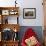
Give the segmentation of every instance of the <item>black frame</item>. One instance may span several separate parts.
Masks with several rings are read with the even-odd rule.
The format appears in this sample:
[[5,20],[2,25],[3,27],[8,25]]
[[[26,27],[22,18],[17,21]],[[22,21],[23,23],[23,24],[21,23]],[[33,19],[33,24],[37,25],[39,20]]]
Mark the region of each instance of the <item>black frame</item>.
[[[36,8],[23,8],[23,17],[24,19],[36,19]],[[34,16],[30,17],[28,17],[26,18],[25,15],[25,10],[30,10],[28,11],[33,10],[34,10]]]

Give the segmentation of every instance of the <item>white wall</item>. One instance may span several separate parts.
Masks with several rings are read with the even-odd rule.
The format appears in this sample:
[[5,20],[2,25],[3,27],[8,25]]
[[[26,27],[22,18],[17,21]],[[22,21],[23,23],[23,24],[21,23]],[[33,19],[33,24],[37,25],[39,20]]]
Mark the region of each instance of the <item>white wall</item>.
[[[19,24],[22,26],[43,26],[43,19],[44,15],[43,17],[43,11],[42,0],[17,0],[18,4],[19,8],[20,6],[19,13],[20,17],[19,18]],[[23,19],[23,8],[36,8],[36,19]],[[15,6],[15,5],[14,1],[16,0],[0,0],[0,6],[4,7],[4,6],[8,7],[6,6]]]
[[[42,0],[24,0],[24,3],[19,5],[23,5],[20,7],[24,8],[36,8],[36,19],[23,19],[23,12],[21,8],[20,12],[20,18],[21,22],[20,20],[21,25],[26,26],[24,25],[29,26],[43,26],[43,11]],[[22,7],[22,6],[23,6],[24,7]]]

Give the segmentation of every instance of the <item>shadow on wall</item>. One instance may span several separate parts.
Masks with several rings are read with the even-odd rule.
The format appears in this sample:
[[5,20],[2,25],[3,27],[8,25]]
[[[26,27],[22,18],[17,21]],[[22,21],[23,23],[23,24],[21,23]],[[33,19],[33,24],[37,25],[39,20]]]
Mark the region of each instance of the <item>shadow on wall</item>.
[[35,31],[33,32],[36,32],[38,38],[41,43],[43,43],[43,33],[42,26],[21,26],[20,29],[19,35],[20,43],[22,39],[26,30],[29,28],[31,28]]

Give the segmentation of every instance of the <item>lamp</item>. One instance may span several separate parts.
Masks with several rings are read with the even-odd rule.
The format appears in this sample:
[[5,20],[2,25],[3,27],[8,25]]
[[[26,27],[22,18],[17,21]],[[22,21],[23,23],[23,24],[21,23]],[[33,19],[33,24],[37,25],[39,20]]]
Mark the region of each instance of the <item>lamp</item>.
[[18,0],[15,0],[15,8],[17,3],[16,1]]
[[13,40],[15,40],[13,41],[18,40],[18,33],[16,28],[14,28],[14,35]]
[[16,28],[15,30],[14,28],[14,32],[17,32]]

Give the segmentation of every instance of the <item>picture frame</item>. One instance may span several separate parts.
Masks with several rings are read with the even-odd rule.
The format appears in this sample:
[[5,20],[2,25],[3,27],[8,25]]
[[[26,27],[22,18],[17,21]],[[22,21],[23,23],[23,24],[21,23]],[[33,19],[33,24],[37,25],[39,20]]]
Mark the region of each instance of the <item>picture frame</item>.
[[9,13],[10,15],[14,15],[18,14],[18,12],[14,10],[10,10]]
[[2,10],[2,15],[9,15],[9,10]]
[[36,19],[36,8],[23,8],[23,18],[26,19]]

